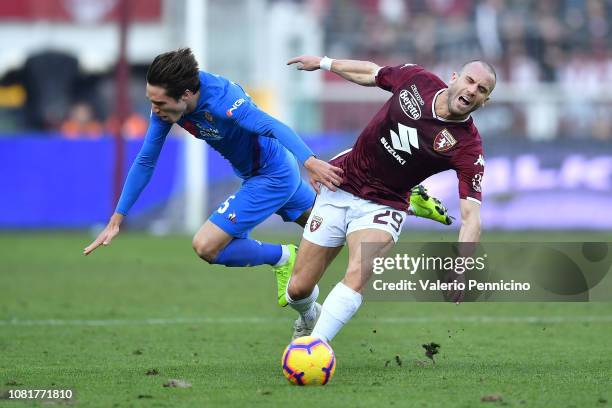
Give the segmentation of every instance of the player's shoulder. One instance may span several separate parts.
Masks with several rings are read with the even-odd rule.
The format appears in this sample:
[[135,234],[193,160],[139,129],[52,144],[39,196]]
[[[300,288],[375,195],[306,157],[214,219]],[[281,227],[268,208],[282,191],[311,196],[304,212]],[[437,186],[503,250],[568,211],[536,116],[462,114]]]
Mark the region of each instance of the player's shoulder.
[[447,87],[446,83],[435,74],[419,64],[406,63],[406,64],[394,66],[386,66],[380,69],[377,78],[380,84],[393,83],[395,91],[401,89],[407,86],[416,86],[423,90],[429,90],[434,93],[438,90]]
[[426,82],[431,85],[436,89],[442,89],[447,87],[447,84],[436,74],[429,70],[425,68],[421,67],[421,68],[414,76],[414,82],[421,81]]
[[200,71],[200,75],[203,97],[204,101],[216,116],[232,117],[235,110],[242,106],[244,108],[248,108],[250,104],[250,98],[240,85],[228,79],[216,74]]
[[227,91],[228,85],[230,81],[222,76],[216,74],[203,71],[200,71],[199,74],[201,90],[203,95],[208,99],[213,99],[222,97]]
[[385,76],[386,77],[396,77],[394,78],[404,77],[404,78],[412,76],[421,72],[425,71],[425,68],[417,64],[411,63],[407,63],[399,65],[386,65],[381,67],[376,75],[379,77]]

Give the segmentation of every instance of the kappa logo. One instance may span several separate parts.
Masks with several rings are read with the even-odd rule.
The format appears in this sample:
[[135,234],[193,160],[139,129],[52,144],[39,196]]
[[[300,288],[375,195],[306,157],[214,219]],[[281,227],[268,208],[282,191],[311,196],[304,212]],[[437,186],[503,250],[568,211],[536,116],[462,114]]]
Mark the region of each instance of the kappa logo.
[[474,165],[479,165],[483,167],[485,167],[485,162],[484,158],[482,154],[479,154],[478,158],[477,159],[474,163]]
[[211,113],[206,111],[205,113],[204,111],[204,116],[207,121],[211,123],[215,122],[214,121],[214,119]]
[[240,98],[234,102],[231,108],[226,111],[227,118],[228,117],[232,117],[233,115],[233,111],[235,110],[242,105],[245,101],[245,99],[244,98]]
[[237,216],[235,212],[230,213],[227,217],[227,219],[231,222],[235,224],[236,222],[236,218]]
[[435,151],[440,152],[445,152],[449,150],[456,145],[457,141],[448,130],[445,128],[435,136],[433,146]]
[[399,99],[400,105],[404,113],[409,117],[414,120],[420,119],[421,115],[421,110],[420,105],[417,99],[410,91],[404,89],[399,92]]
[[314,216],[312,220],[311,219],[310,227],[309,225],[310,232],[314,232],[319,229],[323,221],[323,219],[322,218],[318,216]]

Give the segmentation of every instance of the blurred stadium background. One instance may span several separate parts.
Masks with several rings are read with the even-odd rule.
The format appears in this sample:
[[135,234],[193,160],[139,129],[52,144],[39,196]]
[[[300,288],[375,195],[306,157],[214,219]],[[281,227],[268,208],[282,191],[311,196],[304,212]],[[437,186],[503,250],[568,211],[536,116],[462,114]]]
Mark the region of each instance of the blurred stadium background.
[[[369,59],[381,65],[414,62],[433,70],[446,80],[466,59],[485,58],[497,67],[499,82],[490,104],[474,115],[485,144],[487,163],[484,184],[483,226],[485,230],[612,230],[612,97],[609,91],[612,81],[611,0],[295,0],[25,0],[0,4],[0,229],[95,229],[106,222],[114,208],[118,186],[139,148],[146,128],[149,106],[144,96],[146,68],[155,55],[184,45],[194,48],[202,68],[243,84],[261,107],[292,126],[322,158],[328,158],[352,145],[360,130],[387,98],[385,92],[349,84],[326,72],[302,73],[284,65],[290,57],[305,53],[341,58]],[[175,128],[165,145],[154,178],[128,218],[130,228],[156,233],[192,232],[223,199],[238,187],[239,181],[217,153]],[[424,183],[458,215],[455,173],[438,175]],[[431,222],[414,219],[406,228],[436,229]],[[275,228],[281,223],[279,218],[267,222],[262,228]]]

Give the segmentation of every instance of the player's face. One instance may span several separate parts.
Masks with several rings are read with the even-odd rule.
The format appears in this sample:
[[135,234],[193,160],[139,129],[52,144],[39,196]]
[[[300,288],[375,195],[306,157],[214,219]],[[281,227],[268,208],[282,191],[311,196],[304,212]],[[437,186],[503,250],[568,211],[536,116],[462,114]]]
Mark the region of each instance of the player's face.
[[178,101],[173,98],[166,95],[166,90],[163,88],[158,86],[147,84],[146,89],[146,96],[151,102],[151,106],[152,112],[164,121],[171,123],[177,122],[185,112],[187,108],[187,104],[182,96]]
[[460,74],[454,73],[449,84],[448,91],[448,108],[452,116],[459,117],[466,117],[472,112],[483,106],[488,99],[491,92],[495,84],[495,80],[492,74],[479,63],[473,63],[466,66]]

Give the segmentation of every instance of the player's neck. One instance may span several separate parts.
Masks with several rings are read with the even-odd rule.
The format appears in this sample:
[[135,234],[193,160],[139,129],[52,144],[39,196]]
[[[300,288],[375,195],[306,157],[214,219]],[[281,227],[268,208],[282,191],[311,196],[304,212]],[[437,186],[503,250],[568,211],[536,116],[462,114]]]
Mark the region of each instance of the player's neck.
[[197,92],[190,97],[187,101],[186,106],[187,104],[187,108],[185,113],[188,114],[194,111],[197,107],[198,102],[200,94],[200,90],[197,91],[199,92]]
[[469,115],[460,116],[452,115],[449,109],[448,104],[448,89],[444,89],[437,97],[435,100],[434,110],[437,117],[447,120],[456,121],[462,121],[466,119]]

